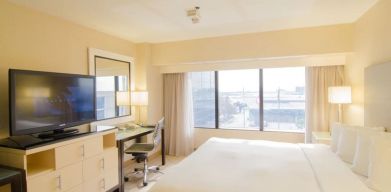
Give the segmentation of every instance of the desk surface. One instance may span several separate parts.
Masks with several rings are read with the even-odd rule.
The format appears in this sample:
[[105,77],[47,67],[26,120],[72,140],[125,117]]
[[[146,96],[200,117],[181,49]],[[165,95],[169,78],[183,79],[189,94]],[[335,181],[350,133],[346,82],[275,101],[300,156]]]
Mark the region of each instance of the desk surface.
[[21,174],[21,172],[19,171],[14,170],[0,167],[0,180],[1,180],[17,175]]
[[116,134],[116,139],[117,141],[127,139],[141,135],[150,133],[154,131],[154,128],[136,127],[133,128],[119,129],[117,133]]

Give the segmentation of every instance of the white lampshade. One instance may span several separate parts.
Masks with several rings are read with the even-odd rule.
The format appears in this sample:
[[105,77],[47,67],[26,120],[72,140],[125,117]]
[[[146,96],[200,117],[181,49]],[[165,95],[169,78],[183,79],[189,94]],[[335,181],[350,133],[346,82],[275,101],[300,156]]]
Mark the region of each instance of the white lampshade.
[[131,92],[131,104],[137,106],[147,106],[148,104],[148,92],[144,91],[134,91],[136,92]]
[[116,102],[117,106],[129,106],[130,104],[130,93],[126,91],[118,91],[120,92],[116,92]]
[[351,89],[351,87],[347,86],[337,86],[333,87],[329,87],[328,90],[329,103],[340,104],[348,104],[352,102]]

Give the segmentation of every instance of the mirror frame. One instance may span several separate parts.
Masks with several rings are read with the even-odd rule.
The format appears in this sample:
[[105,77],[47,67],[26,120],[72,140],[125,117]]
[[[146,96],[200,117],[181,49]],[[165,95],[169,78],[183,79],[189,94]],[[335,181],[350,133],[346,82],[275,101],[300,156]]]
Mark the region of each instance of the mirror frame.
[[[130,79],[129,77],[130,84],[130,88],[129,92],[135,90],[135,68],[134,59],[131,57],[111,52],[94,48],[88,48],[88,55],[89,71],[89,75],[96,75],[96,66],[95,62],[97,57],[102,58],[113,60],[121,62],[125,62],[130,64],[129,68],[130,72]],[[132,108],[130,105],[130,115],[121,116],[109,118],[107,119],[98,120],[95,122],[90,124],[91,126],[91,130],[96,130],[96,125],[110,125],[123,123],[127,122],[132,121],[134,120],[134,116],[132,112]]]

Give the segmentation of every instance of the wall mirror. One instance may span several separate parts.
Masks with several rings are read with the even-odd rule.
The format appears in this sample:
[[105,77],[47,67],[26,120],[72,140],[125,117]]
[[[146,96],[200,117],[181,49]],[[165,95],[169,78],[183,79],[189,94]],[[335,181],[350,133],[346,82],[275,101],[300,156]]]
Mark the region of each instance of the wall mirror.
[[104,120],[127,116],[131,116],[130,95],[130,91],[132,88],[132,70],[133,62],[131,58],[97,49],[89,49],[90,63],[90,74],[96,75],[96,112],[97,120]]

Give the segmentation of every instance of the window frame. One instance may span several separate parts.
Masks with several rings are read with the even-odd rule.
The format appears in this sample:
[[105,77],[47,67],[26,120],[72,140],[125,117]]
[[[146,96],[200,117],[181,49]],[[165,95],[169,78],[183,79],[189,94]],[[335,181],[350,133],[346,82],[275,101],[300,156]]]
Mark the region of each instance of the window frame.
[[[301,133],[305,133],[305,130],[301,131],[277,130],[264,130],[264,98],[263,85],[264,81],[263,76],[263,70],[261,67],[259,70],[259,101],[260,99],[259,106],[259,131],[266,132],[284,132]],[[219,117],[220,113],[219,108],[219,71],[213,71],[214,73],[214,84],[215,104],[215,127],[196,127],[194,128],[209,129],[215,129],[232,130],[251,131],[255,131],[255,129],[249,129],[229,128],[220,128],[219,123]]]

